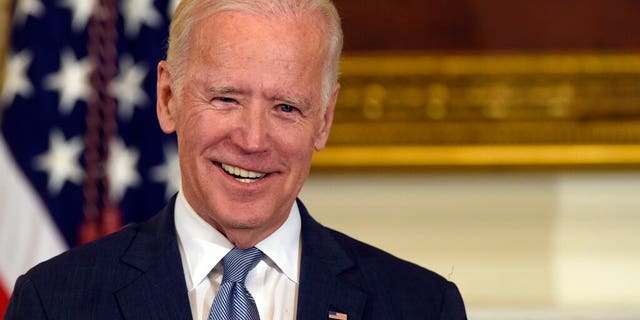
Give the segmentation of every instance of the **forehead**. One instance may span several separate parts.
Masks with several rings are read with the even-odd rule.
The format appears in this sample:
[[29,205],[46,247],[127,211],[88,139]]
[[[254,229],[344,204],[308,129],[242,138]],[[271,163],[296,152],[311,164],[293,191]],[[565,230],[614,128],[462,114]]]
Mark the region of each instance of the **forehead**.
[[[259,15],[236,11],[223,11],[212,15],[195,24],[190,35],[190,46],[187,61],[190,77],[206,76],[210,81],[212,77],[218,80],[244,82],[240,85],[254,85],[258,84],[267,88],[273,88],[279,84],[280,86],[295,87],[303,84],[316,90],[324,75],[324,68],[328,60],[327,26],[320,14],[311,13],[303,15]],[[238,83],[224,83],[234,86]]]
[[267,50],[277,49],[282,58],[286,54],[292,55],[297,54],[317,59],[326,57],[328,42],[328,27],[322,15],[316,12],[293,14],[280,14],[270,13],[258,14],[249,12],[233,11],[222,11],[211,15],[197,22],[192,28],[189,42],[195,54],[206,52],[224,53],[225,50],[238,50],[234,54],[245,52],[249,54],[254,53],[251,49],[258,49],[262,54]]

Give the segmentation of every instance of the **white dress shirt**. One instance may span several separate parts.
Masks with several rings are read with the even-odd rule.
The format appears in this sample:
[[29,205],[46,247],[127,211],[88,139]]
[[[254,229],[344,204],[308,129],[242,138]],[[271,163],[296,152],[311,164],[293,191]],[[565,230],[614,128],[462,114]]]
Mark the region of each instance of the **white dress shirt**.
[[[287,219],[281,227],[268,237],[256,245],[266,256],[247,275],[245,285],[254,298],[261,320],[276,319],[295,319],[299,276],[301,220],[298,207],[295,201]],[[214,298],[218,291],[223,275],[222,258],[235,246],[218,231],[206,222],[193,210],[180,191],[175,204],[175,222],[191,310],[194,320],[206,320]]]

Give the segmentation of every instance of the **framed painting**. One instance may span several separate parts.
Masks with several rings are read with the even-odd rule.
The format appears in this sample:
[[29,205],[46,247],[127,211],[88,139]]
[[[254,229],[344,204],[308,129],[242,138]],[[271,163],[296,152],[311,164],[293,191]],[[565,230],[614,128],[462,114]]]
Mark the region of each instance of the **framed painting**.
[[314,157],[315,167],[481,166],[640,165],[640,54],[552,54],[504,55],[353,55],[344,57],[342,65],[341,91],[328,148]]
[[342,16],[345,35],[345,54],[342,62],[341,91],[328,147],[314,157],[314,168],[492,167],[589,166],[605,167],[640,166],[640,39],[630,30],[640,30],[640,2],[633,0],[542,0],[538,1],[488,0],[405,0],[401,5],[391,0],[334,0]]

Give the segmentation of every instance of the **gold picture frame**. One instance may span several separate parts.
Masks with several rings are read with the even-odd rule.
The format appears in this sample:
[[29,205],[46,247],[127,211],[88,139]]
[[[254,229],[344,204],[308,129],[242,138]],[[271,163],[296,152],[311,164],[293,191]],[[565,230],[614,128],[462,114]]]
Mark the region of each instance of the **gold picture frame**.
[[640,166],[640,54],[616,53],[586,53],[578,54],[424,55],[404,55],[374,54],[346,55],[342,60],[341,91],[327,148],[314,156],[313,168],[424,167],[476,167],[603,166]]

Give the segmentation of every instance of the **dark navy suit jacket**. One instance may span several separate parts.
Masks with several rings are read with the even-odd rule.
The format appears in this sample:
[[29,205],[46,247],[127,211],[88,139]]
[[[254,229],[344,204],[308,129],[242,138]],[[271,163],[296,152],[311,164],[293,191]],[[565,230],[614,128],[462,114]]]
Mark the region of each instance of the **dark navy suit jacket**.
[[[116,233],[86,245],[75,248],[35,267],[17,280],[5,319],[192,319],[174,223],[174,199],[162,212],[145,223],[129,226]],[[297,316],[300,320],[327,319],[329,311],[347,314],[349,320],[364,319],[443,319],[450,320],[467,319],[461,296],[456,286],[435,273],[394,257],[382,251],[322,226],[311,217],[302,203],[298,202],[302,220],[302,251]]]

